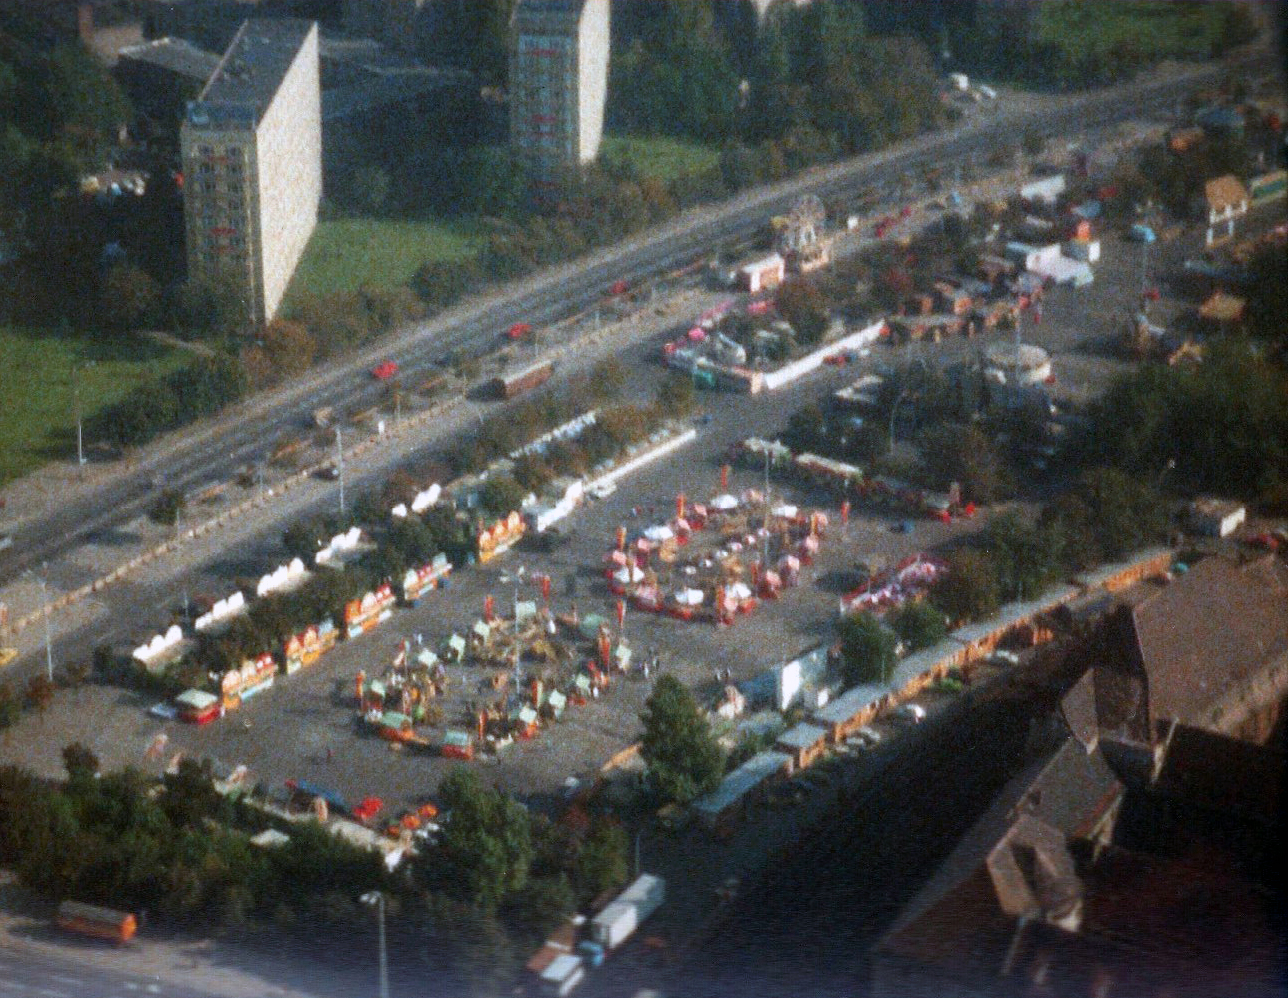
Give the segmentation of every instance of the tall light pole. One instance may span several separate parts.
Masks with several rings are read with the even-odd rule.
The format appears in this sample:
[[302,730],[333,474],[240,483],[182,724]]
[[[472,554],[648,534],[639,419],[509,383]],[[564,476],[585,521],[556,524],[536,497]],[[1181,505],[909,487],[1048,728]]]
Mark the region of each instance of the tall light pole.
[[360,901],[365,904],[375,906],[377,910],[379,941],[379,998],[389,998],[387,955],[385,924],[385,897],[383,892],[376,890],[366,892],[360,896]]
[[339,483],[339,510],[342,516],[345,512],[344,471],[342,440],[342,433],[341,429],[338,425],[335,429],[336,449],[336,459]]
[[512,582],[514,586],[513,615],[513,634],[514,684],[515,694],[519,692],[521,656],[519,646],[519,588],[526,571],[526,566],[518,566],[513,575],[501,575],[502,583]]
[[40,585],[42,602],[42,614],[44,622],[44,636],[47,671],[47,678],[52,684],[53,676],[52,643],[50,625],[50,612],[46,579],[47,571],[47,562],[42,562],[41,574],[37,575],[29,569],[23,574],[33,576]]

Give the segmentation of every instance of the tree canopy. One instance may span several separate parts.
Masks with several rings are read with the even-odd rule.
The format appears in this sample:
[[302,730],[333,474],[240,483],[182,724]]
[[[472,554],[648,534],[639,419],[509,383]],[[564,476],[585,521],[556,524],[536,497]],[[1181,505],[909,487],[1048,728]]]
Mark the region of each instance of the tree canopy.
[[647,765],[649,778],[653,786],[665,800],[685,803],[712,790],[718,785],[723,774],[723,754],[707,721],[690,691],[675,676],[663,675],[655,684],[642,716],[644,731],[641,744],[641,755]]

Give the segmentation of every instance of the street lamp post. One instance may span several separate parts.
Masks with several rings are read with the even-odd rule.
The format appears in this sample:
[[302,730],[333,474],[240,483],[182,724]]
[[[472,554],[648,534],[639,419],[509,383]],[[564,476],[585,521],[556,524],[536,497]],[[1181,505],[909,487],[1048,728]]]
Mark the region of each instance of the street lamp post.
[[24,574],[33,576],[39,584],[41,590],[42,610],[42,615],[44,623],[44,637],[47,671],[47,678],[52,684],[53,675],[52,642],[50,624],[50,608],[49,604],[46,578],[47,572],[47,562],[42,562],[40,575],[36,575],[32,570],[28,569]]
[[385,923],[385,897],[382,891],[369,891],[361,895],[360,901],[365,904],[375,906],[377,910],[379,941],[379,998],[389,998],[387,955]]
[[342,516],[345,511],[345,492],[344,469],[342,441],[342,433],[341,429],[338,425],[335,429],[336,449],[336,457],[339,485],[339,510]]

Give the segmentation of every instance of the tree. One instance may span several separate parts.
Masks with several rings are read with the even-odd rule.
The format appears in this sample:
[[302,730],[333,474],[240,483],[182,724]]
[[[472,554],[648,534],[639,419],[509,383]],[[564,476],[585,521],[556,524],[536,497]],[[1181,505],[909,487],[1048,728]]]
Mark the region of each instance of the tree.
[[895,663],[896,635],[871,613],[863,612],[843,618],[839,627],[843,677],[847,685],[866,683],[886,682]]
[[347,185],[350,199],[354,208],[364,214],[378,214],[386,207],[391,188],[391,180],[388,172],[378,165],[368,164],[356,167],[349,175]]
[[630,845],[626,831],[618,821],[605,818],[596,818],[592,824],[589,832],[577,853],[573,869],[573,879],[581,897],[588,900],[597,896],[606,890],[616,888],[624,884],[629,874],[629,851]]
[[262,345],[271,362],[274,376],[277,380],[286,380],[302,374],[311,368],[318,353],[317,343],[302,323],[278,318],[268,324],[261,337]]
[[927,430],[922,436],[920,450],[929,474],[938,487],[942,488],[955,481],[960,484],[963,500],[989,505],[1010,493],[1010,477],[1000,454],[986,434],[975,425],[944,424]]
[[63,762],[71,784],[92,782],[95,777],[99,772],[99,761],[96,755],[82,743],[74,742],[64,747],[62,754]]
[[775,297],[775,308],[793,328],[799,342],[807,346],[815,345],[821,341],[827,329],[828,317],[827,303],[817,285],[805,278],[794,278],[782,284]]
[[1058,562],[1069,571],[1082,571],[1106,560],[1115,560],[1163,538],[1169,525],[1165,499],[1146,483],[1116,469],[1095,468],[1082,473],[1074,487],[1045,506],[1039,518],[1039,527]]
[[26,701],[39,712],[43,717],[53,699],[55,691],[54,686],[44,674],[38,674],[31,677],[26,684]]
[[983,549],[996,567],[1000,596],[1009,600],[1033,599],[1040,595],[1053,580],[1058,570],[1052,556],[1051,546],[1037,529],[1014,512],[1008,512],[992,518],[980,537]]
[[493,475],[485,482],[479,497],[481,506],[490,516],[499,517],[507,515],[509,512],[519,510],[527,494],[512,475]]
[[429,862],[429,873],[433,882],[487,910],[493,910],[510,895],[526,886],[533,855],[531,831],[527,812],[512,798],[484,787],[475,773],[462,767],[454,770],[440,783],[439,796],[444,808],[451,810],[452,819],[444,828],[438,848]]
[[665,800],[685,803],[716,788],[723,773],[723,754],[708,723],[692,694],[678,679],[668,674],[657,679],[642,716],[644,732],[641,742],[641,755],[647,766],[648,777],[653,786]]
[[143,269],[128,263],[112,266],[102,278],[99,315],[108,326],[119,331],[129,331],[154,319],[160,296],[156,283]]
[[947,571],[932,586],[930,596],[932,603],[945,613],[953,626],[987,617],[996,612],[1000,603],[997,567],[986,553],[966,547],[949,555]]
[[8,744],[10,736],[10,728],[16,724],[22,715],[22,701],[10,683],[0,680],[0,728],[4,733],[5,744]]
[[947,633],[947,623],[943,612],[928,602],[920,601],[911,601],[889,614],[890,625],[910,650],[914,651],[930,647],[943,640]]
[[185,506],[185,500],[182,492],[175,489],[165,488],[148,510],[149,519],[156,523],[164,525],[174,525]]
[[693,411],[696,405],[696,394],[692,379],[682,374],[672,374],[666,378],[658,389],[657,403],[667,417],[683,416]]
[[176,773],[163,776],[164,789],[159,803],[172,824],[178,828],[199,828],[204,817],[212,816],[217,809],[220,798],[214,788],[209,765],[204,765],[192,759],[186,758],[180,760]]

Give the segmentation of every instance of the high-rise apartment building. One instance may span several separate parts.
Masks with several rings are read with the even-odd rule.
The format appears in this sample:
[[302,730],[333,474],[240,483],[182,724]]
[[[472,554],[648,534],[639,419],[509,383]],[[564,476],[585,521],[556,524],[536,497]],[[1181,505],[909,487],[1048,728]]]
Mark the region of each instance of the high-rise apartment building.
[[609,61],[609,0],[519,0],[513,15],[509,84],[510,100],[511,144],[528,163],[531,175],[536,182],[552,181],[562,172],[592,161],[597,155],[602,134]]
[[316,224],[321,190],[321,121],[317,24],[309,21],[250,19],[243,24],[198,98],[190,103],[181,129],[188,277],[229,285],[241,295],[249,322],[261,324],[272,319]]

